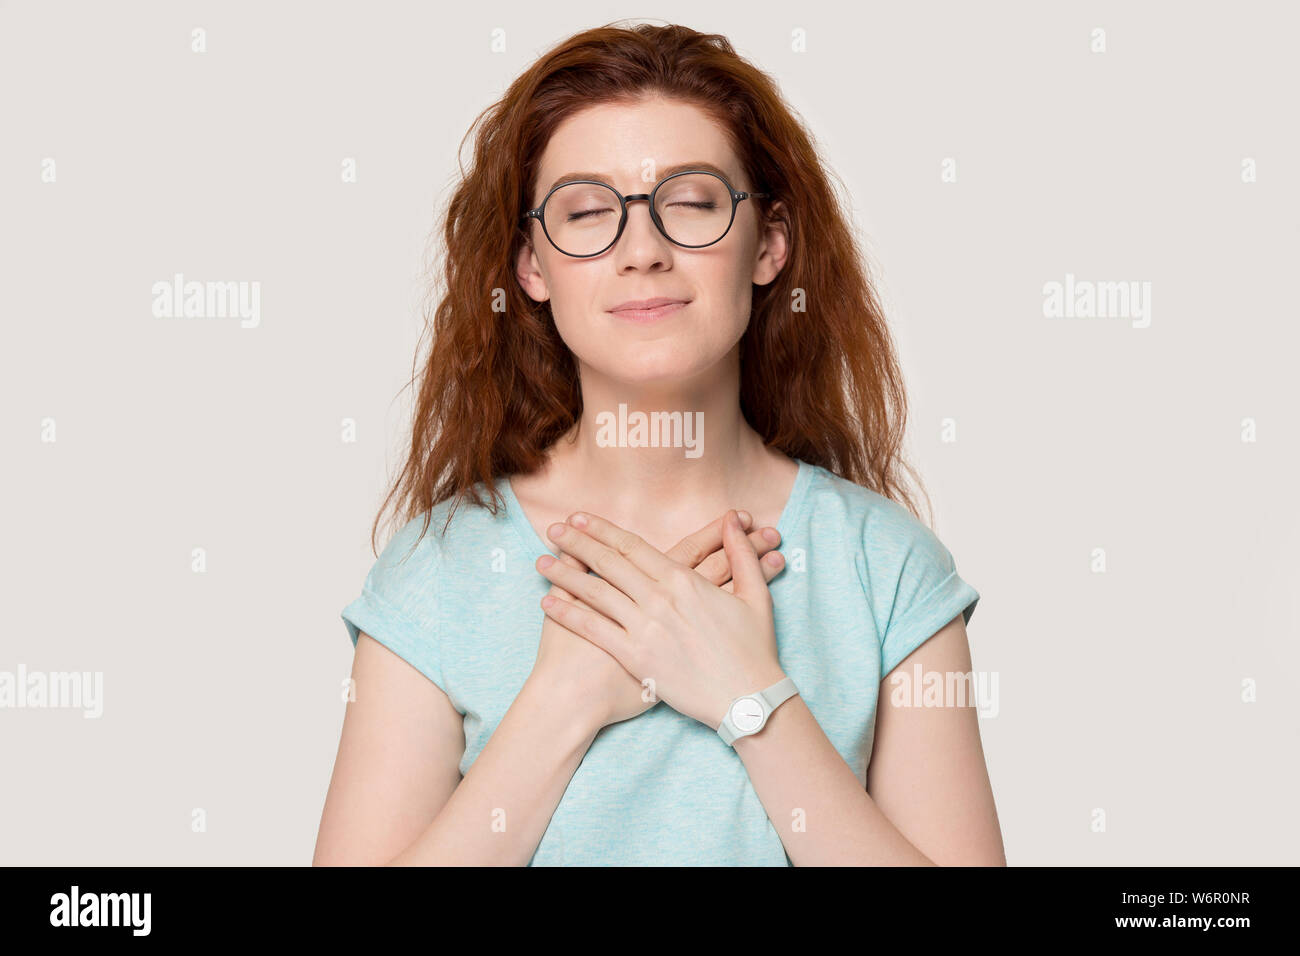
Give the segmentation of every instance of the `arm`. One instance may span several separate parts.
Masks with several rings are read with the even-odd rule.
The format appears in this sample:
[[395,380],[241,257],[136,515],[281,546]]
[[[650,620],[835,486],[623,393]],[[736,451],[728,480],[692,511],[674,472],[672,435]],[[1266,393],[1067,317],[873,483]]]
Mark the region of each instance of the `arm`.
[[436,684],[365,632],[359,634],[352,669],[356,700],[347,704],[339,747],[321,819],[313,865],[380,865],[411,843],[446,802],[460,781],[458,763],[464,747],[461,717]]
[[574,697],[551,693],[531,676],[463,780],[458,765],[464,750],[462,717],[437,685],[364,632],[359,637],[353,669],[358,699],[348,705],[337,759],[322,819],[313,865],[525,865],[530,860],[571,777],[599,729],[599,720],[556,705],[557,699],[572,703]]
[[[760,733],[738,739],[734,746],[793,863],[802,865],[1006,865],[1001,836],[980,742],[976,713],[972,707],[909,708],[890,706],[888,684],[882,683],[866,791],[826,736],[798,694],[779,706]],[[923,671],[970,672],[971,662],[963,618],[960,614],[904,660],[909,669],[919,661]]]

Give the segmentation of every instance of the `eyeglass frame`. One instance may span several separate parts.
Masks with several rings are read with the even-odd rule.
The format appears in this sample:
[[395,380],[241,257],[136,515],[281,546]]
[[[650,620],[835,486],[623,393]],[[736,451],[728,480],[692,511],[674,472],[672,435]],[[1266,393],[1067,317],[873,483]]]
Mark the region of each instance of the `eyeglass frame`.
[[[601,255],[608,251],[619,241],[628,221],[628,202],[643,200],[649,201],[648,210],[655,227],[664,238],[682,248],[694,249],[705,248],[721,241],[729,232],[734,222],[736,208],[740,202],[750,198],[771,198],[768,192],[747,192],[737,190],[722,176],[709,170],[681,170],[659,181],[649,194],[622,194],[610,184],[596,180],[570,180],[554,185],[538,206],[525,212],[519,219],[536,219],[541,225],[545,236],[553,247],[564,255],[576,258],[589,258]],[[682,175],[706,174],[718,179],[726,186],[731,200],[731,212],[727,227],[717,239],[701,245],[690,245],[678,242],[668,235],[656,210],[653,200],[659,188],[672,179]],[[596,252],[582,255],[570,253],[561,248],[549,234],[544,218],[544,209],[551,195],[560,189],[573,184],[591,184],[605,187],[619,199],[621,210],[621,218],[614,238],[607,246]]]

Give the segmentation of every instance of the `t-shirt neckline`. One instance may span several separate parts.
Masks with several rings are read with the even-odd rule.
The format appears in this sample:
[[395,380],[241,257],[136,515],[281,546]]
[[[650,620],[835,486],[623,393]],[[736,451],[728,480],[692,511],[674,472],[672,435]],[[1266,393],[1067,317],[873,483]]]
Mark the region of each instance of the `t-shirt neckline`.
[[[531,546],[534,560],[546,554],[554,554],[537,534],[536,530],[528,519],[514,493],[508,476],[500,476],[496,481],[497,489],[504,499],[507,516],[526,549]],[[789,536],[789,529],[800,517],[815,467],[801,459],[792,456],[797,465],[797,472],[791,490],[776,526],[781,538],[781,543],[785,544]]]

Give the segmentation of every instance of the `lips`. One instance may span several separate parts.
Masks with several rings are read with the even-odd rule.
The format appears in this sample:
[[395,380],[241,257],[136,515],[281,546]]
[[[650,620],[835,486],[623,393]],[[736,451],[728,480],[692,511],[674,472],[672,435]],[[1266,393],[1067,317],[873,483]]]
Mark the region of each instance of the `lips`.
[[669,297],[658,297],[644,300],[630,300],[615,306],[608,311],[612,313],[627,311],[634,311],[641,312],[650,311],[664,306],[684,304],[689,300]]
[[[667,300],[665,304],[650,309],[641,309],[623,308],[609,313],[622,321],[639,324],[654,323],[676,314],[685,308],[690,303],[682,300]],[[651,300],[655,301],[664,301],[666,300]]]

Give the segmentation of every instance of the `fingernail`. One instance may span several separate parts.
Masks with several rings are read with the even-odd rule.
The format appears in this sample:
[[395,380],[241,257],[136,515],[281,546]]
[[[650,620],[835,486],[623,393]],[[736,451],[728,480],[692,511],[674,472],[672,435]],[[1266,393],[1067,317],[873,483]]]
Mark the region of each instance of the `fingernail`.
[[766,528],[763,532],[764,537],[770,542],[774,544],[779,542],[780,538],[779,532],[772,528]]
[[563,535],[566,529],[565,525],[561,523],[557,523],[549,526],[548,529],[548,534],[550,537],[558,539]]
[[773,551],[768,554],[767,559],[769,564],[774,567],[778,567],[782,565],[783,559],[779,552]]
[[538,559],[537,564],[538,568],[543,569],[547,568],[557,560],[551,555],[544,555]]
[[583,513],[579,512],[574,514],[570,519],[571,523],[578,528],[583,528],[587,526],[588,522],[588,517]]
[[736,513],[742,525],[747,525],[752,521],[752,516],[747,511],[741,510]]

